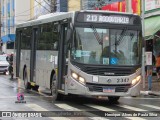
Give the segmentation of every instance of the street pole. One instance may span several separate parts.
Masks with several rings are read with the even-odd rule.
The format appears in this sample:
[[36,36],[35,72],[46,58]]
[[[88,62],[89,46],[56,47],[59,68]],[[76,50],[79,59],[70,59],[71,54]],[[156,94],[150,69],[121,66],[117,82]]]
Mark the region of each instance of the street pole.
[[1,43],[2,42],[1,37],[1,26],[2,28],[1,19],[1,1],[0,4],[0,52],[2,52],[2,48]]
[[145,30],[144,27],[145,29],[144,18],[144,9],[145,11],[144,6],[144,0],[141,0],[141,12],[142,26],[142,38],[143,42],[142,55],[142,75],[143,87],[144,90],[145,86],[145,41],[144,36],[145,38],[145,32],[144,34]]
[[[141,14],[142,28],[142,38],[143,42],[142,55],[142,75],[143,89],[145,88],[145,42],[144,35],[145,37],[144,30],[145,32],[144,27],[145,27],[144,22],[144,0],[141,0]],[[131,0],[126,0],[126,12],[131,13],[132,13],[132,9]]]
[[131,0],[126,0],[126,12],[131,13],[132,13],[132,9]]

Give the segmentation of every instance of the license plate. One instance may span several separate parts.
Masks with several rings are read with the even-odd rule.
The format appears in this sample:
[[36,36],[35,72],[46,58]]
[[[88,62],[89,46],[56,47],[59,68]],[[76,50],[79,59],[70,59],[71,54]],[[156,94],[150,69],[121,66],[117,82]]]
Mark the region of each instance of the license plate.
[[113,88],[103,88],[103,92],[108,93],[114,93],[115,91],[115,89]]

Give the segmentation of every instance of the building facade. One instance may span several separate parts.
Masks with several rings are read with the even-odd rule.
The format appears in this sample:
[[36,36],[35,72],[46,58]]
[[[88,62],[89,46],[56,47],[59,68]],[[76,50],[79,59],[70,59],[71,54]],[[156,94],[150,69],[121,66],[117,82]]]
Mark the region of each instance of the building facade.
[[145,0],[145,26],[144,24],[145,29],[145,33],[146,47],[146,51],[152,51],[155,56],[157,56],[160,51],[160,0]]
[[1,3],[1,40],[3,43],[3,47],[2,45],[1,51],[2,51],[6,53],[11,53],[11,51],[13,51],[14,44],[15,38],[15,28],[16,24],[29,20],[31,15],[30,14],[30,0],[2,0],[0,1]]
[[68,11],[76,11],[81,10],[81,0],[68,0]]
[[34,15],[33,19],[35,19],[42,15],[44,15],[50,13],[51,13],[51,8],[52,4],[51,6],[51,0],[32,0],[34,1],[33,6],[34,7],[33,11],[32,11]]

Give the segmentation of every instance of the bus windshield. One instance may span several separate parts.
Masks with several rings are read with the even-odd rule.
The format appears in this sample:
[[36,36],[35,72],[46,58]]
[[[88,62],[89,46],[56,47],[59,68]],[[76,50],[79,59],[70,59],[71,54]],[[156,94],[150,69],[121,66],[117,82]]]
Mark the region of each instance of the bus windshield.
[[78,62],[84,64],[92,64],[111,65],[124,65],[122,66],[129,65],[140,65],[141,63],[141,36],[140,31],[136,30],[128,30],[127,28],[121,29],[110,29],[100,28],[96,28],[93,26],[87,28],[77,27],[76,26],[74,33],[74,38],[72,43],[71,58],[73,61]]

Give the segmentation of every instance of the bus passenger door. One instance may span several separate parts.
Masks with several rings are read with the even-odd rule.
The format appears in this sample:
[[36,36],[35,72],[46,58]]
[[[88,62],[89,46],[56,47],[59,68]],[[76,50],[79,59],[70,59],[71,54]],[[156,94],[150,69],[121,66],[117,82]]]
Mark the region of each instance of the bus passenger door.
[[58,85],[59,86],[57,86],[59,90],[63,90],[64,92],[65,88],[65,80],[67,73],[67,64],[68,52],[66,51],[69,51],[65,48],[66,46],[67,29],[68,23],[63,23],[62,25],[61,23],[60,32],[60,38],[59,47],[58,62],[58,83],[57,81]]
[[[16,46],[15,44],[16,50],[16,57],[15,55],[16,59],[16,67],[13,68],[16,68],[16,77],[19,77],[20,73],[20,64],[21,50],[21,45],[22,35],[22,31],[17,31],[16,34],[17,34],[16,39],[17,37],[16,42]],[[15,71],[15,70],[14,69],[14,71]]]
[[31,43],[32,41],[31,46],[31,51],[30,66],[30,82],[36,82],[35,79],[36,75],[35,77],[36,74],[35,71],[36,73],[35,69],[36,71],[35,65],[36,67],[35,63],[36,65],[36,47],[38,32],[38,28],[33,28],[32,33],[33,36],[32,39]]

